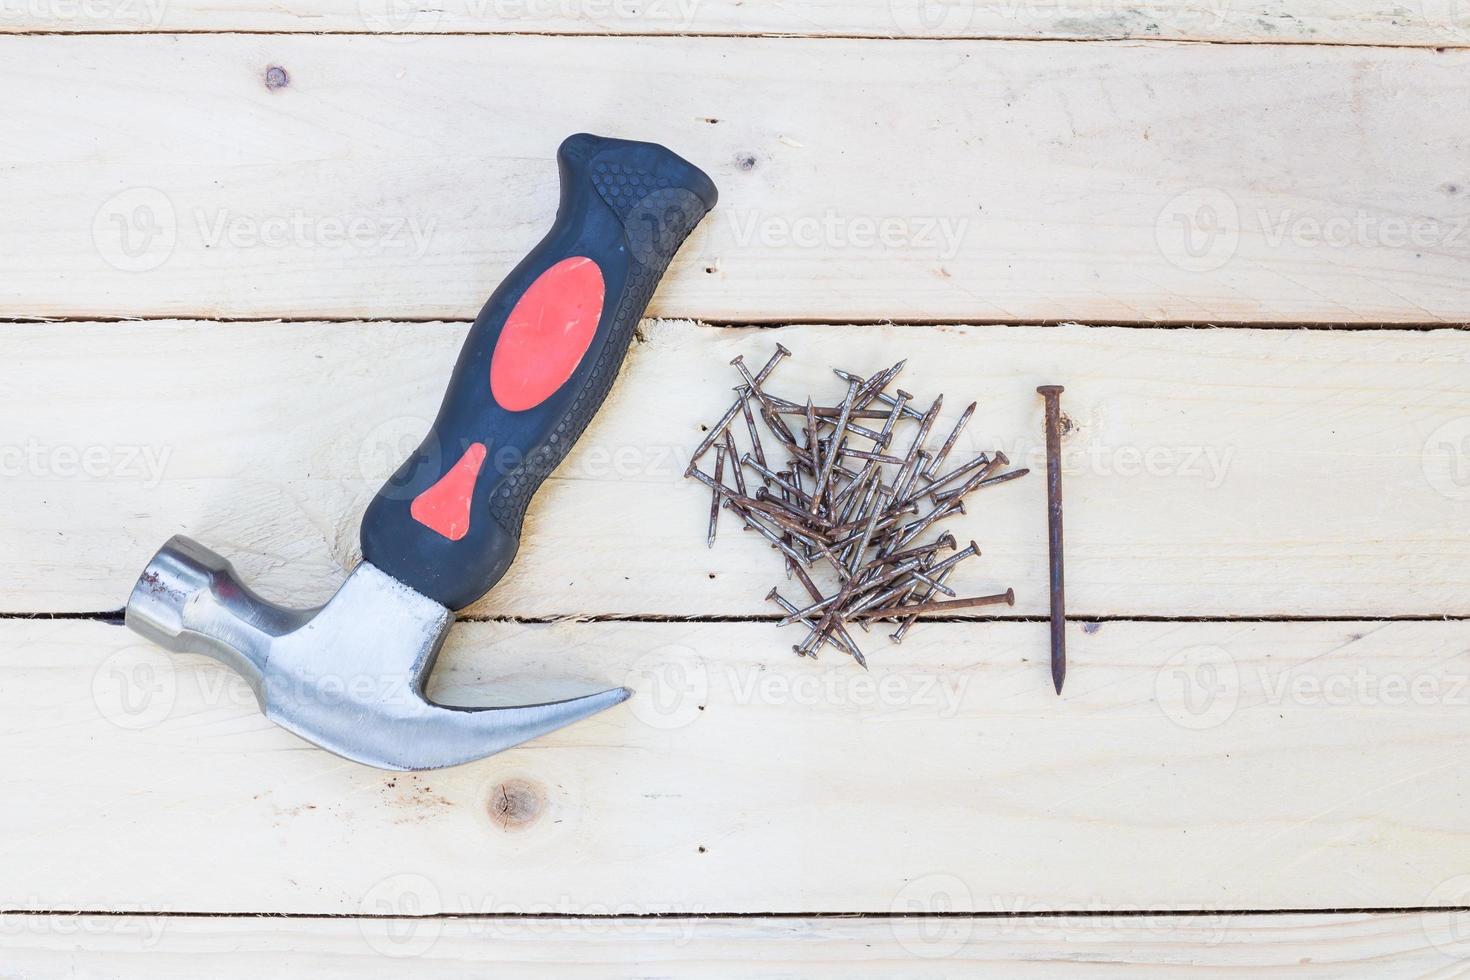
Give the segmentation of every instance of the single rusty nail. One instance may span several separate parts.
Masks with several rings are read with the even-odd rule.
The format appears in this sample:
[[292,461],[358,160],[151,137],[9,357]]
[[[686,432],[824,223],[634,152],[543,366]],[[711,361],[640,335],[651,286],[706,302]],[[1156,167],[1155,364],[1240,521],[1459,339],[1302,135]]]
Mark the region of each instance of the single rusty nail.
[[757,374],[755,379],[757,383],[763,383],[770,375],[781,360],[785,357],[791,355],[791,351],[778,342],[776,345],[776,352],[769,358],[767,363],[763,367]]
[[705,438],[694,452],[684,474],[687,478],[692,475],[698,461],[721,436],[739,410],[745,399],[743,395],[710,430]]
[[[928,493],[937,493],[939,488],[956,480],[977,469],[990,466],[995,464],[995,459],[983,452],[970,461],[931,481],[923,492]],[[1000,465],[1004,465],[1009,461],[1004,458],[1004,453],[998,453],[995,458],[1000,460]]]
[[902,462],[900,458],[876,452],[852,449],[845,447],[838,451],[839,456],[854,458],[880,463],[897,464]]
[[1005,593],[943,601],[935,601],[884,609],[873,609],[860,612],[854,615],[864,618],[881,619],[907,614],[916,615],[927,612],[947,612],[989,605],[1003,604],[1014,605],[1014,592],[1009,588]]
[[1066,674],[1064,573],[1063,566],[1063,514],[1060,451],[1060,396],[1064,388],[1058,385],[1044,385],[1036,388],[1045,400],[1045,432],[1047,460],[1048,532],[1050,583],[1051,673],[1057,695],[1061,693]]
[[721,501],[724,495],[721,489],[727,449],[722,443],[716,447],[716,461],[713,479],[717,487],[712,492],[712,497],[707,536],[707,547],[712,548],[716,538],[716,533]]
[[886,446],[891,439],[894,427],[903,413],[904,406],[912,399],[912,395],[903,389],[898,389],[896,397],[883,426],[882,433],[881,445]]
[[[801,415],[805,413],[805,405],[797,404],[767,393],[767,397],[779,415]],[[886,419],[891,412],[887,410],[871,409],[859,409],[855,407],[850,414],[850,419]],[[818,418],[825,419],[835,418],[840,415],[840,406],[835,407],[817,406],[814,411]],[[858,428],[850,424],[848,429],[857,432]]]
[[726,456],[732,464],[732,474],[738,493],[744,497],[748,491],[743,476],[743,468],[739,462],[739,457],[731,430],[727,428],[724,434],[724,447],[726,451]]
[[909,559],[932,554],[945,548],[957,548],[957,543],[952,533],[946,533],[931,543],[885,556],[880,560],[884,564],[897,564]]
[[930,461],[924,470],[922,475],[928,478],[932,478],[933,473],[937,471],[952,450],[963,429],[977,407],[977,402],[971,402],[964,411],[939,451]]
[[934,401],[929,409],[925,412],[914,440],[914,449],[921,449],[927,439],[928,435],[942,408],[943,397],[941,393]]
[[1022,468],[975,481],[969,485],[967,490],[950,492],[934,497],[936,503],[942,504],[954,501],[959,497],[967,495],[977,489],[1011,481],[1029,474],[1029,468]]
[[748,399],[742,399],[740,405],[752,443],[754,457],[763,465],[766,465],[766,460],[759,434]]
[[845,397],[831,448],[824,461],[822,470],[816,481],[809,510],[813,514],[817,513],[838,455],[856,394],[857,383],[849,380],[847,393]]

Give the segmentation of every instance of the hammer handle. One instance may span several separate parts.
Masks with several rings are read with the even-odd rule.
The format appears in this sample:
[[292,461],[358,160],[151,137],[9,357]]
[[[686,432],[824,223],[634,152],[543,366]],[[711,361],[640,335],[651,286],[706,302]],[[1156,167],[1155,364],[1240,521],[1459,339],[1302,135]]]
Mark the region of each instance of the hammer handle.
[[360,532],[364,559],[406,585],[454,610],[467,606],[494,586],[514,559],[529,499],[579,438],[611,388],[637,324],[673,254],[718,198],[713,182],[702,171],[660,145],[577,134],[562,142],[558,155],[562,198],[551,230],[494,292],[470,328],[433,428],[368,506]]

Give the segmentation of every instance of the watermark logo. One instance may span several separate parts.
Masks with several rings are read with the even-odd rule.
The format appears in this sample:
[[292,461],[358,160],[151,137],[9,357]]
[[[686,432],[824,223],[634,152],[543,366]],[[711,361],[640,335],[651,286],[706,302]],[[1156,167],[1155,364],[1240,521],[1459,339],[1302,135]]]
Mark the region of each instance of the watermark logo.
[[1218,270],[1228,263],[1238,248],[1240,236],[1240,221],[1239,210],[1232,196],[1219,188],[1207,187],[1187,191],[1172,198],[1159,212],[1155,225],[1156,243],[1162,255],[1172,264],[1186,271],[1200,273]]
[[1430,27],[1444,32],[1447,40],[1462,41],[1470,38],[1470,0],[1417,0],[1417,5],[1422,21]]
[[397,471],[422,445],[425,453],[419,468],[434,473],[442,472],[444,463],[438,439],[426,440],[425,436],[432,426],[430,420],[419,416],[404,415],[388,419],[378,424],[365,435],[359,444],[357,456],[358,475],[366,483],[382,485],[381,493],[390,499],[409,499],[418,494],[410,484],[387,483]]
[[238,214],[225,209],[212,212],[196,208],[193,213],[195,229],[201,242],[208,248],[227,246],[238,249],[246,248],[349,249],[397,254],[416,261],[427,253],[435,227],[434,220],[423,221],[414,216],[374,216],[360,215],[348,218],[334,215],[313,215],[299,210],[271,215]]
[[938,718],[951,718],[957,715],[973,678],[970,674],[912,673],[899,670],[879,674],[851,669],[851,664],[844,663],[818,671],[799,663],[794,673],[766,670],[759,667],[728,668],[722,679],[736,704],[809,707],[826,706],[886,712],[913,709]]
[[556,22],[607,24],[622,22],[645,24],[658,23],[674,29],[687,28],[695,22],[702,0],[467,0],[477,19],[516,20],[534,21],[539,23]]
[[776,215],[747,210],[731,209],[724,218],[734,243],[743,248],[785,249],[789,248],[852,251],[880,250],[928,253],[945,260],[955,258],[962,250],[970,225],[969,217],[950,215],[889,215],[845,214],[831,208],[818,215]]
[[889,0],[889,12],[892,23],[901,35],[912,37],[939,37],[961,35],[970,27],[976,8],[974,0]]
[[690,648],[678,645],[667,645],[646,653],[630,666],[623,684],[635,693],[627,702],[633,714],[638,720],[655,729],[670,730],[684,727],[696,721],[705,708],[709,693],[709,675],[704,661]]
[[[1237,453],[1236,446],[1134,445],[1109,445],[1094,437],[1078,445],[1070,443],[1064,446],[1061,456],[1062,473],[1069,475],[1085,474],[1113,478],[1179,479],[1197,483],[1207,490],[1217,490],[1227,480]],[[1015,466],[1027,465],[1035,472],[1044,472],[1046,460],[1045,444],[1026,440],[1013,440],[1005,451]]]
[[409,260],[420,260],[429,250],[437,222],[412,215],[347,215],[315,214],[300,210],[261,214],[219,209],[194,208],[182,219],[169,196],[155,188],[136,186],[113,196],[94,214],[92,233],[95,248],[104,261],[120,271],[137,273],[156,270],[168,262],[178,246],[181,235],[189,234],[191,243],[203,248],[327,250],[338,249],[397,256]]
[[1435,491],[1452,500],[1470,500],[1470,416],[1463,416],[1444,423],[1433,431],[1425,441],[1421,454],[1421,463],[1425,479]]
[[1165,716],[1181,727],[1193,730],[1205,730],[1224,724],[1235,712],[1240,696],[1240,673],[1234,658],[1224,649],[1217,646],[1202,645],[1177,651],[1155,675],[1155,701]]
[[[9,902],[12,907],[41,914],[0,916],[0,938],[19,936],[58,937],[77,944],[109,938],[109,947],[121,953],[128,949],[149,950],[158,948],[169,920],[167,907],[129,902],[117,902],[114,896],[101,901],[82,901],[76,905],[81,911],[69,914],[48,914],[56,902],[31,895],[23,903]],[[130,940],[127,945],[116,940]]]
[[955,875],[942,873],[922,876],[907,883],[895,896],[889,911],[898,918],[890,920],[895,940],[912,955],[923,958],[940,958],[952,956],[961,951],[972,938],[973,920],[966,917],[950,917],[954,914],[973,911],[973,897],[967,884]]
[[151,489],[161,482],[172,453],[171,446],[125,445],[48,445],[31,438],[22,444],[0,445],[0,478],[85,479],[116,481],[136,481]]
[[434,30],[442,18],[444,12],[442,7],[417,0],[359,0],[358,11],[361,22],[368,31],[390,35],[404,33],[420,33]]
[[123,272],[136,273],[152,271],[162,266],[172,254],[176,245],[178,228],[174,206],[168,196],[158,189],[149,187],[135,187],[123,191],[108,199],[94,215],[92,231],[94,246],[105,262]]
[[442,921],[438,916],[444,911],[441,895],[431,880],[422,874],[400,873],[385,878],[372,887],[362,900],[359,907],[360,915],[372,917],[358,920],[360,933],[371,948],[381,955],[397,958],[410,958],[424,955],[432,949],[442,933]]
[[1364,208],[1348,213],[1321,214],[1290,207],[1242,212],[1232,195],[1214,186],[1188,190],[1169,200],[1156,217],[1155,234],[1159,252],[1172,264],[1188,272],[1207,273],[1222,268],[1235,257],[1244,234],[1249,234],[1266,249],[1292,251],[1399,249],[1470,250],[1470,216],[1444,218],[1385,214]]
[[1310,673],[1300,670],[1289,670],[1273,675],[1263,668],[1258,668],[1258,680],[1266,705],[1277,706],[1288,704],[1310,707],[1405,707],[1470,706],[1470,676],[1437,670],[1415,674],[1374,672],[1361,664],[1350,668],[1330,670],[1324,673]]
[[94,673],[91,686],[93,701],[102,716],[118,728],[134,731],[148,729],[166,720],[174,708],[178,694],[177,676],[167,654],[154,645],[134,645],[120,649],[103,660]]
[[162,25],[168,6],[166,0],[0,0],[0,21],[17,21],[32,25],[39,24],[64,24],[73,25],[96,24],[115,29],[120,25],[131,25],[138,28],[157,28]]
[[1420,913],[1420,923],[1426,937],[1433,946],[1449,957],[1460,959],[1470,958],[1470,910],[1470,874],[1461,874],[1445,880],[1433,889],[1424,905],[1433,908]]

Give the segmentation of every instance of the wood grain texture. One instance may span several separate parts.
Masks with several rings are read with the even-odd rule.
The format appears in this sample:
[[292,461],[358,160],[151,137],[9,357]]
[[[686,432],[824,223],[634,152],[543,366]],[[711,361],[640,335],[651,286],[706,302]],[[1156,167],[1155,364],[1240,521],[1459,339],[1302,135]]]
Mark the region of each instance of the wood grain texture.
[[556,193],[552,155],[563,136],[581,130],[660,140],[711,171],[722,202],[686,245],[653,305],[653,313],[728,321],[808,319],[1425,322],[1470,320],[1464,280],[1470,243],[1470,137],[1461,126],[1470,50],[1288,46],[681,38],[185,36],[0,38],[0,83],[29,92],[0,121],[10,160],[0,191],[0,252],[13,257],[0,284],[0,306],[8,315],[467,318],[550,224]]
[[302,920],[128,916],[0,916],[0,944],[9,978],[33,980],[58,976],[192,980],[203,974],[223,980],[255,979],[266,968],[274,977],[320,980],[415,977],[460,978],[466,969],[496,969],[519,978],[642,980],[650,975],[719,978],[842,977],[929,980],[956,977],[1127,977],[1145,969],[1185,977],[1275,976],[1329,980],[1352,974],[1388,978],[1448,976],[1464,965],[1464,946],[1453,931],[1465,918],[1450,912],[1370,915],[1182,916],[918,920],[765,918],[749,920],[467,919]]
[[201,656],[169,656],[115,625],[73,621],[0,621],[0,738],[14,791],[0,814],[0,909],[381,914],[956,912],[1293,909],[1466,905],[1470,850],[1459,803],[1468,791],[1466,703],[1470,698],[1470,623],[1108,623],[1069,631],[1072,670],[1062,699],[1049,686],[1045,623],[938,624],[915,631],[901,649],[873,653],[870,674],[839,658],[798,659],[784,633],[765,623],[460,624],[453,632],[430,694],[448,703],[519,703],[624,682],[637,692],[626,704],[520,748],[470,765],[418,775],[384,773],[338,760],[268,722],[240,678]]
[[1021,0],[983,4],[929,0],[802,0],[796,3],[744,3],[734,0],[452,0],[427,6],[391,0],[318,0],[286,6],[261,0],[13,0],[0,9],[0,33],[52,32],[267,31],[275,32],[563,34],[854,36],[878,38],[986,38],[1088,40],[1121,39],[1450,47],[1470,42],[1470,14],[1454,0],[1412,0],[1345,5],[1325,0]]
[[[689,453],[730,402],[734,355],[762,364],[779,340],[796,352],[771,380],[773,393],[838,401],[844,387],[826,370],[835,363],[866,374],[906,356],[902,385],[924,400],[947,395],[938,440],[972,397],[980,402],[956,458],[999,447],[1035,475],[976,494],[969,514],[944,525],[984,549],[954,580],[967,595],[1017,589],[1016,615],[1047,613],[1044,460],[1039,383],[1064,382],[1068,608],[1074,616],[1362,616],[1470,614],[1470,534],[1463,519],[1470,493],[1470,408],[1462,386],[1470,333],[878,326],[735,329],[646,320],[612,395],[578,446],[533,502],[517,563],[473,613],[517,616],[774,615],[765,593],[784,578],[774,551],[727,521],[713,551],[704,547],[708,492],[681,477]],[[357,560],[360,511],[428,428],[465,330],[464,324],[235,324],[159,322],[9,326],[0,371],[0,416],[10,420],[0,455],[10,517],[0,525],[0,603],[11,612],[119,610],[150,554],[170,535],[184,532],[230,557],[270,598],[305,605],[326,599]]]

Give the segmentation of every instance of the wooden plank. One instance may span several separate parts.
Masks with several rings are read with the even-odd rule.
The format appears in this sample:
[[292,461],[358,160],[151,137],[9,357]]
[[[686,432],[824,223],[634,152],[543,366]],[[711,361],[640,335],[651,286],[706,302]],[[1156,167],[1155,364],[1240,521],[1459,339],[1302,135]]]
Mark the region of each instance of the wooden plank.
[[1380,2],[1349,8],[1329,0],[1255,0],[1245,3],[1168,0],[1061,0],[976,4],[903,0],[838,3],[832,0],[747,4],[732,0],[656,0],[637,4],[611,0],[450,0],[430,6],[383,0],[317,0],[285,6],[261,0],[27,0],[6,6],[0,33],[214,31],[652,35],[733,35],[1094,40],[1115,39],[1418,46],[1457,46],[1470,41],[1470,17],[1451,0],[1425,0],[1406,6]]
[[0,193],[0,251],[13,257],[0,286],[5,315],[467,318],[549,225],[557,196],[551,154],[564,135],[585,129],[661,140],[712,171],[724,201],[684,248],[652,310],[725,321],[863,319],[1415,322],[1470,319],[1464,280],[1470,237],[1470,136],[1459,125],[1470,76],[1470,50],[1281,46],[684,38],[400,37],[218,36],[0,38],[0,83],[33,93],[0,118],[0,141],[13,148]]
[[401,977],[408,966],[416,977],[461,978],[467,968],[500,968],[519,978],[645,978],[649,975],[716,978],[815,977],[950,978],[959,975],[1036,978],[1132,976],[1140,967],[1166,971],[1171,976],[1245,977],[1261,975],[1333,979],[1352,973],[1392,979],[1445,975],[1461,961],[1463,942],[1450,931],[1462,917],[1448,912],[1365,915],[1185,916],[917,920],[774,918],[748,919],[332,919],[326,920],[120,916],[0,916],[0,941],[8,976],[23,980],[68,976],[191,980],[203,974],[223,980],[253,980],[266,968],[276,977],[324,980]]
[[[784,578],[770,548],[727,524],[713,551],[703,547],[709,496],[681,475],[689,452],[729,403],[734,355],[762,364],[779,340],[796,352],[771,380],[774,393],[839,400],[843,385],[826,370],[835,363],[866,374],[906,356],[903,385],[923,400],[945,393],[942,434],[972,397],[981,403],[959,446],[960,458],[999,447],[1038,475],[981,492],[969,514],[946,525],[984,550],[955,580],[971,594],[1017,589],[1016,615],[1047,611],[1044,464],[1037,383],[1065,382],[1068,584],[1073,615],[1246,616],[1470,615],[1470,533],[1464,526],[1467,332],[1168,330],[1067,327],[797,327],[741,330],[648,320],[608,404],[531,509],[518,562],[474,613],[488,615],[773,615],[765,593]],[[13,325],[0,371],[0,416],[25,422],[0,448],[9,519],[0,524],[0,606],[16,612],[118,610],[152,551],[173,533],[187,533],[226,554],[273,599],[304,604],[326,599],[357,560],[359,513],[428,427],[465,330],[463,324],[152,324]]]
[[834,912],[1315,909],[1464,905],[1470,848],[1458,805],[1470,788],[1466,766],[1470,622],[1201,623],[1111,622],[1069,633],[1072,667],[1063,699],[1050,689],[1044,623],[935,624],[915,631],[901,649],[874,653],[869,674],[842,658],[797,659],[770,623],[459,624],[430,692],[447,703],[519,703],[625,681],[637,692],[628,703],[520,749],[462,767],[418,775],[379,773],[314,749],[260,717],[245,683],[205,658],[164,654],[115,625],[78,621],[0,621],[0,738],[17,804],[0,809],[0,909],[383,914]]

